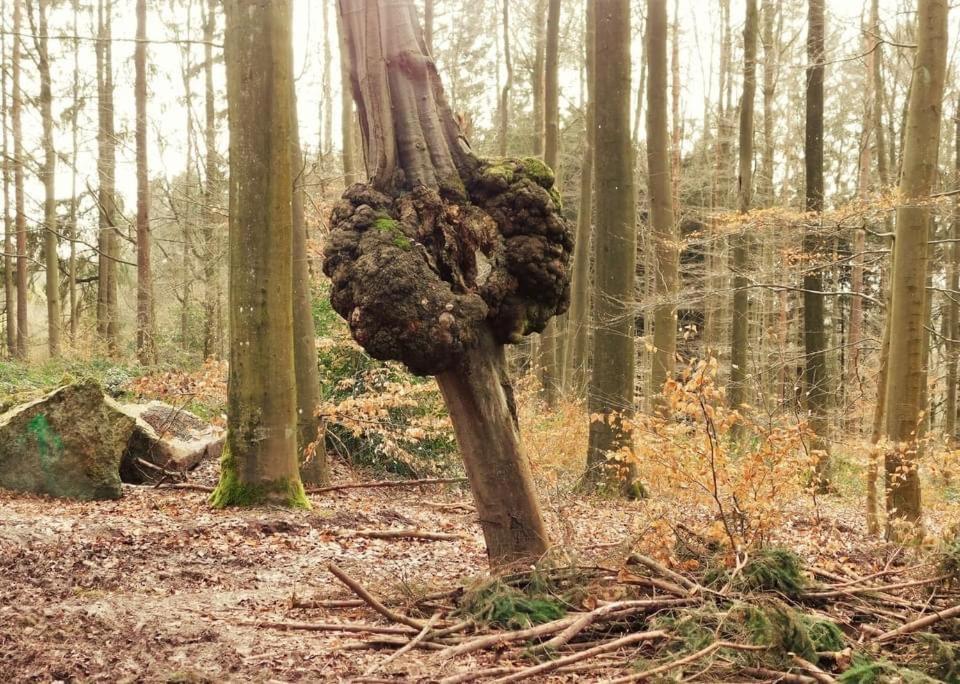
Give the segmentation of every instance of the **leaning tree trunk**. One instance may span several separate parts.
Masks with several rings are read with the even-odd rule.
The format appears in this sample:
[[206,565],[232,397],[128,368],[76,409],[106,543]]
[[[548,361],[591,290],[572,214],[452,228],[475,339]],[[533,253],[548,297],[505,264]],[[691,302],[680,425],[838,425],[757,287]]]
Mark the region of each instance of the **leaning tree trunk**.
[[569,228],[560,214],[551,171],[536,159],[485,161],[476,157],[463,137],[448,106],[433,62],[425,48],[412,0],[340,0],[340,11],[353,89],[359,113],[369,185],[352,185],[333,211],[333,230],[326,247],[324,271],[332,280],[331,304],[349,323],[354,338],[375,358],[401,361],[416,374],[436,376],[453,423],[476,502],[492,564],[539,556],[548,546],[527,460],[520,445],[512,388],[506,374],[503,344],[519,342],[525,334],[542,331],[549,319],[564,310],[569,296],[567,267],[572,246]]
[[926,296],[930,208],[923,201],[930,193],[936,176],[947,49],[947,0],[918,0],[917,50],[903,148],[903,170],[899,186],[902,202],[897,209],[890,320],[891,333],[886,394],[887,418],[887,435],[893,445],[885,460],[887,493],[888,535],[894,537],[902,535],[898,523],[919,524],[921,517],[921,498],[917,459],[922,418],[925,377],[923,358],[927,339]]
[[242,505],[270,502],[297,507],[309,507],[299,475],[297,452],[297,409],[293,330],[291,125],[293,121],[292,14],[290,0],[251,3],[246,0],[228,0],[223,4],[226,18],[225,47],[230,134],[229,215],[229,282],[230,328],[227,443],[219,483],[211,498],[215,506]]

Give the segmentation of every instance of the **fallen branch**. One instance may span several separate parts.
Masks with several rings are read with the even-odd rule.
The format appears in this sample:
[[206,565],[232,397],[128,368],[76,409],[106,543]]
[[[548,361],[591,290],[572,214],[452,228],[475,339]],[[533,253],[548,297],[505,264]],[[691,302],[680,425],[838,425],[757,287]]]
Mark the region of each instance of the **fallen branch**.
[[214,487],[189,483],[168,483],[156,488],[163,489],[173,489],[211,493],[214,491]]
[[754,645],[747,645],[726,641],[717,641],[700,650],[678,659],[644,671],[628,675],[608,681],[607,684],[624,684],[644,680],[701,659],[722,648],[741,650],[765,650],[769,647]]
[[690,593],[694,593],[703,589],[700,585],[686,577],[675,572],[653,559],[638,553],[632,553],[628,559],[628,563],[640,564],[660,574],[687,589]]
[[339,535],[381,539],[419,539],[433,541],[459,541],[464,540],[462,536],[455,534],[425,531],[414,529],[380,530],[361,529],[363,530],[342,530],[338,531]]
[[138,456],[135,461],[140,465],[156,472],[160,473],[165,477],[177,478],[181,479],[185,476],[183,472],[179,471],[174,471],[168,470],[156,464],[150,462]]
[[907,588],[940,582],[952,576],[949,574],[944,574],[935,577],[892,584],[871,586],[861,586],[837,589],[818,592],[806,592],[802,594],[802,598],[806,599],[815,598],[826,598],[876,592],[885,592],[891,590]]
[[353,489],[374,488],[408,487],[439,484],[450,484],[467,482],[467,478],[431,478],[412,480],[397,480],[377,481],[361,483],[347,483],[316,488],[310,488],[306,490],[308,494],[320,494],[329,492]]
[[817,680],[809,676],[777,671],[758,667],[743,667],[741,670],[743,673],[770,681],[779,682],[786,684],[816,684]]
[[837,681],[833,676],[824,671],[815,664],[810,662],[798,655],[792,653],[792,659],[799,667],[805,671],[815,680],[821,684],[833,684]]
[[516,667],[504,666],[502,667],[497,667],[484,670],[470,670],[446,677],[439,680],[439,684],[462,684],[473,681],[482,677],[498,676],[504,674],[509,674],[518,670]]
[[419,633],[405,645],[379,663],[375,663],[367,669],[363,676],[367,677],[391,663],[395,661],[414,648],[427,637],[433,627],[440,619],[442,613],[435,613],[427,622]]
[[391,610],[368,592],[357,582],[348,575],[341,569],[333,563],[327,563],[327,569],[376,611],[391,621],[406,625],[419,630],[424,627],[425,622],[417,620]]
[[601,644],[590,649],[539,664],[495,680],[494,684],[505,684],[518,681],[556,669],[600,654],[619,649],[623,647],[648,641],[668,638],[668,634],[660,629],[646,632],[635,633]]
[[871,641],[880,642],[888,641],[923,629],[941,620],[948,619],[960,616],[960,604],[944,610],[938,611],[907,623],[893,630],[886,632],[874,637]]
[[270,621],[245,620],[235,623],[241,626],[276,629],[290,631],[335,631],[353,633],[364,633],[394,635],[415,635],[417,630],[407,627],[383,626],[358,623],[318,623],[287,621]]

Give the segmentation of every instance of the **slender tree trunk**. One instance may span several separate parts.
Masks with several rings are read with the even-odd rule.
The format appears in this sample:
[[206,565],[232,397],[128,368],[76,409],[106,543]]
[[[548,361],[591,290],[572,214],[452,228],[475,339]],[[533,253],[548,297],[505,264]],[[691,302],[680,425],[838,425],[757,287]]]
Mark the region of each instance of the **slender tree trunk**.
[[774,199],[773,183],[775,142],[774,135],[774,105],[779,63],[779,46],[775,41],[775,26],[777,17],[780,13],[780,0],[762,0],[762,41],[764,50],[762,94],[763,104],[763,147],[761,159],[761,169],[758,180],[758,195],[765,206],[772,206]]
[[261,1],[225,0],[225,56],[230,130],[230,176],[229,277],[230,327],[227,452],[221,463],[220,481],[211,499],[216,506],[245,505],[268,502],[297,507],[309,507],[299,476],[297,454],[296,378],[294,357],[292,287],[293,221],[292,202],[293,176],[291,171],[293,106],[292,10],[290,0]]
[[583,161],[581,165],[580,194],[577,222],[576,245],[571,282],[571,305],[568,321],[569,366],[570,388],[575,397],[582,397],[586,389],[588,329],[590,312],[590,263],[592,251],[593,189],[593,164],[595,129],[594,117],[595,105],[594,87],[595,79],[594,57],[596,20],[594,0],[585,0],[585,28],[586,114]]
[[673,21],[670,25],[670,35],[671,53],[670,60],[671,82],[671,142],[672,200],[675,211],[679,212],[680,206],[679,188],[680,184],[682,151],[681,144],[682,138],[681,97],[680,70],[679,31],[679,0],[674,0],[673,9]]
[[534,0],[534,53],[533,70],[531,76],[532,100],[534,127],[532,147],[534,156],[541,156],[543,152],[544,134],[543,130],[544,122],[545,54],[545,18],[548,0]]
[[[180,337],[182,348],[187,351],[190,329],[190,311],[192,300],[192,286],[194,275],[192,260],[195,251],[193,218],[195,213],[191,202],[187,202],[182,213],[182,248],[181,253],[182,295],[180,299]],[[182,49],[183,63],[181,75],[184,89],[184,98],[186,158],[184,174],[184,185],[188,192],[192,191],[194,168],[194,139],[193,96],[191,83],[193,70],[191,55],[191,46],[187,45]],[[186,22],[187,36],[192,32],[193,5],[192,1],[187,3],[186,12]]]
[[[831,480],[827,412],[830,391],[827,372],[825,316],[824,311],[823,272],[808,264],[803,278],[804,322],[804,390],[814,438],[813,449],[817,455],[816,474],[820,490],[828,489]],[[805,210],[811,214],[811,221],[818,223],[823,204],[824,21],[824,0],[809,0],[807,52],[805,158]],[[820,257],[822,245],[818,227],[814,226],[805,233],[803,247],[810,263],[815,264]]]
[[[588,390],[588,408],[591,416],[585,485],[596,490],[637,493],[636,467],[632,460],[633,444],[632,420],[635,409],[634,390],[635,366],[634,319],[636,263],[636,202],[633,173],[633,150],[630,137],[630,3],[626,0],[595,0],[595,36],[594,151],[593,167],[596,192],[595,266],[596,295],[594,309],[593,361]],[[669,195],[669,178],[665,187]]]
[[[957,396],[958,374],[958,345],[956,340],[960,334],[960,306],[957,301],[957,293],[960,289],[960,199],[955,199],[951,220],[951,237],[954,241],[950,244],[947,268],[947,288],[951,293],[948,299],[946,317],[946,385],[944,431],[949,440],[957,440]],[[954,174],[955,182],[960,182],[960,99],[958,99],[955,115],[955,153]]]
[[71,119],[71,190],[70,196],[68,278],[69,332],[71,345],[76,343],[78,306],[77,297],[77,268],[76,247],[78,235],[78,205],[77,190],[79,146],[78,139],[80,100],[80,75],[79,0],[72,0],[74,38],[73,43],[73,97]]
[[332,150],[333,109],[332,66],[332,35],[329,14],[330,0],[322,0],[323,30],[324,34],[323,43],[323,66],[322,77],[321,110],[322,126],[318,148],[318,154],[325,158],[331,154]]
[[432,55],[434,47],[433,45],[434,25],[434,0],[424,0],[424,36],[427,52]]
[[667,63],[666,52],[667,30],[665,0],[649,0],[647,33],[648,41],[647,142],[648,184],[650,219],[655,245],[655,283],[654,338],[655,353],[651,377],[650,395],[654,397],[661,394],[665,380],[671,377],[675,366],[676,348],[676,298],[678,286],[679,253],[675,228],[669,153],[668,146],[669,134],[667,120]]
[[[543,142],[544,162],[555,173],[555,189],[560,193],[559,144],[559,44],[560,0],[548,0],[545,45],[544,87],[543,110],[544,114],[543,129],[544,138]],[[562,387],[562,336],[558,334],[559,320],[555,317],[549,323],[541,336],[539,358],[543,396],[545,403],[549,406],[555,406]]]
[[645,99],[646,91],[647,59],[647,25],[645,16],[641,16],[641,56],[639,68],[639,81],[636,93],[636,101],[634,111],[634,116],[632,138],[633,144],[635,147],[640,145],[641,123],[643,119],[643,107]]
[[298,447],[301,480],[307,484],[323,486],[329,483],[329,472],[325,450],[323,422],[317,414],[321,402],[315,327],[313,319],[309,258],[307,247],[307,227],[305,215],[304,164],[299,142],[299,126],[296,105],[296,96],[294,91],[291,96],[291,165],[293,180],[292,193],[292,229],[293,325],[297,407]]
[[146,20],[146,0],[137,0],[136,10],[137,18],[137,42],[135,52],[136,153],[137,159],[137,327],[136,342],[138,359],[142,365],[154,364],[157,360],[151,258],[151,234],[149,210],[150,196],[148,169],[147,132]]
[[203,27],[204,45],[205,126],[204,137],[206,150],[202,221],[203,227],[204,258],[203,269],[204,289],[203,354],[205,359],[216,356],[219,350],[219,341],[222,337],[218,323],[220,303],[220,263],[221,241],[219,231],[219,221],[214,208],[221,186],[220,159],[216,145],[217,132],[213,72],[214,56],[212,46],[216,23],[216,12],[220,0],[208,0]]
[[903,150],[903,168],[899,188],[903,201],[896,210],[896,240],[892,281],[891,329],[897,332],[890,339],[888,384],[886,389],[887,435],[895,446],[886,455],[886,471],[888,535],[897,539],[903,532],[896,523],[919,524],[921,519],[920,483],[916,460],[923,409],[924,374],[923,362],[926,339],[926,296],[929,207],[918,201],[930,195],[936,175],[947,48],[947,0],[918,0],[917,49]]
[[[4,235],[4,296],[6,323],[5,332],[7,355],[16,356],[17,350],[16,289],[14,277],[14,218],[11,214],[10,188],[11,180],[11,164],[8,141],[9,107],[7,77],[7,69],[1,69],[0,74],[0,92],[2,92],[2,163]],[[4,63],[8,59],[7,44],[7,35],[4,31],[0,36],[0,54]],[[0,0],[0,16],[6,17],[7,0]]]
[[[746,275],[750,245],[745,231],[742,227],[740,233],[733,237],[732,261],[731,266],[734,287],[731,332],[731,365],[728,395],[730,406],[739,410],[746,400],[746,382],[747,378],[749,318],[748,280]],[[738,213],[744,216],[750,211],[752,199],[753,173],[753,121],[756,80],[757,26],[758,21],[756,0],[746,0],[746,15],[744,27],[744,81],[740,109],[739,135],[738,198]]]
[[17,335],[16,356],[24,361],[28,355],[27,284],[27,234],[26,230],[22,119],[23,92],[21,87],[22,31],[22,0],[13,0],[13,29],[14,35],[12,65],[12,126],[15,199],[16,257],[16,291],[17,297],[16,316],[17,322],[16,327]]
[[345,32],[339,12],[337,12],[337,23],[340,40],[341,96],[341,141],[342,151],[341,155],[344,183],[344,188],[348,188],[357,181],[357,165],[355,154],[356,143],[354,136],[356,118],[353,109],[353,98],[349,64],[346,58],[347,50],[345,43]]
[[[56,175],[56,151],[54,147],[51,78],[48,42],[47,19],[49,0],[40,0],[37,4],[38,15],[36,27],[39,34],[35,39],[37,51],[40,86],[39,102],[41,115],[44,159],[40,176],[44,186],[44,226],[43,237],[45,264],[45,293],[47,305],[48,351],[51,358],[60,356],[60,340],[61,332],[59,283],[58,234],[55,181]],[[34,3],[30,2],[31,12]]]
[[510,37],[510,17],[509,12],[510,0],[502,0],[502,25],[504,60],[506,76],[500,95],[499,110],[498,148],[500,157],[507,157],[510,113],[510,98],[513,82],[513,72]]
[[116,356],[118,343],[117,296],[117,260],[119,250],[116,232],[116,207],[115,184],[116,160],[116,138],[114,130],[114,113],[112,59],[112,0],[98,0],[98,39],[96,44],[98,81],[98,180],[99,228],[98,304],[97,311],[98,334],[107,344],[108,354]]

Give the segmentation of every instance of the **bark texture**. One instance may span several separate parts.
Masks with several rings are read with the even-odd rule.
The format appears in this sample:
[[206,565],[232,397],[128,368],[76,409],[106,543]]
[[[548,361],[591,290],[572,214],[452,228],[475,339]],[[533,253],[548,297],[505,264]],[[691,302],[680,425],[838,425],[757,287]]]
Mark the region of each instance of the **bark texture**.
[[592,349],[593,364],[588,389],[588,406],[591,417],[584,486],[592,490],[634,493],[636,477],[630,421],[634,413],[634,383],[635,369],[634,314],[636,258],[636,202],[633,173],[633,150],[630,137],[630,3],[625,0],[598,0],[595,4],[595,52],[594,165],[596,194],[594,331]]
[[921,517],[921,496],[919,475],[917,471],[918,437],[924,415],[923,399],[925,380],[924,358],[927,339],[926,298],[930,209],[921,201],[932,191],[937,169],[947,44],[947,0],[919,0],[917,16],[917,50],[903,146],[903,168],[899,188],[902,201],[896,212],[896,229],[890,319],[891,334],[886,395],[886,432],[893,445],[886,455],[888,535],[900,537],[899,523],[919,524]]
[[11,110],[12,126],[15,208],[16,250],[16,356],[21,359],[26,359],[28,355],[27,278],[27,238],[25,208],[22,120],[22,105],[24,97],[21,86],[22,34],[22,0],[13,0],[13,30],[14,34],[12,64],[12,105]]
[[141,364],[148,365],[157,362],[156,336],[154,313],[151,253],[152,241],[149,210],[150,196],[148,169],[147,130],[146,18],[146,0],[137,0],[137,42],[135,52],[136,153],[137,159],[137,216],[136,221],[137,243],[137,324],[136,341],[137,355]]
[[650,395],[655,398],[662,393],[664,382],[672,376],[675,365],[677,332],[676,295],[678,287],[679,252],[675,226],[667,112],[667,17],[665,0],[651,0],[648,4],[647,37],[648,48],[647,113],[647,151],[650,221],[653,234],[655,254],[653,279],[655,296],[653,341],[655,349],[651,376]]
[[117,315],[117,258],[119,254],[118,240],[116,232],[116,200],[115,183],[116,161],[116,139],[114,127],[113,72],[112,59],[112,0],[98,0],[98,39],[96,43],[98,103],[98,159],[97,163],[98,181],[98,202],[99,208],[97,329],[100,339],[106,342],[109,353],[115,355],[117,351],[119,322]]
[[221,477],[211,501],[219,506],[274,502],[287,506],[309,507],[299,476],[297,453],[296,383],[294,359],[292,289],[292,177],[291,168],[292,83],[291,4],[289,0],[228,0],[224,4],[226,19],[225,51],[230,129],[230,178],[229,275],[230,335],[227,448],[221,462]]

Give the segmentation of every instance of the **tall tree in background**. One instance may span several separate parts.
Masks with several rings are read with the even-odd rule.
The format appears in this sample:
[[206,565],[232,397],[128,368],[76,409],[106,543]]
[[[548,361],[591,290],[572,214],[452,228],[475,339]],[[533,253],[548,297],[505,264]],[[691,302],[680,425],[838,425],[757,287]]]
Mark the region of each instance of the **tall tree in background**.
[[214,61],[213,44],[216,25],[217,10],[221,0],[208,0],[205,11],[203,27],[204,45],[204,66],[205,117],[204,138],[206,151],[205,162],[205,183],[203,193],[203,269],[204,291],[203,326],[203,356],[208,358],[218,354],[222,337],[218,323],[221,294],[220,263],[221,249],[220,222],[218,218],[215,204],[221,188],[221,175],[220,156],[217,150],[216,96],[214,86],[213,69]]
[[596,29],[595,6],[593,0],[585,0],[584,49],[586,96],[585,129],[577,221],[576,245],[571,283],[571,303],[567,327],[567,346],[569,387],[574,397],[581,398],[586,390],[588,328],[590,320],[590,263],[592,251],[593,200],[593,168],[594,142],[596,134],[594,121],[595,99],[594,93],[595,69],[595,33]]
[[[753,191],[753,161],[754,103],[756,87],[756,64],[758,17],[756,0],[746,0],[744,31],[744,70],[743,91],[740,106],[739,138],[738,191],[737,211],[743,217],[750,211]],[[733,237],[731,270],[733,275],[733,301],[731,333],[730,376],[728,396],[730,406],[738,410],[746,400],[746,387],[748,356],[748,336],[749,316],[748,279],[746,273],[748,266],[749,238],[742,227],[740,232]]]
[[341,141],[342,149],[341,154],[344,188],[348,187],[358,180],[356,171],[357,163],[355,156],[354,123],[353,99],[349,65],[345,55],[347,55],[343,23],[338,10],[337,15],[337,24],[339,37],[340,55],[341,89]]
[[[950,296],[947,304],[946,327],[946,360],[947,368],[944,426],[944,432],[949,440],[957,440],[958,346],[957,337],[960,332],[960,304],[955,296]],[[955,198],[951,219],[951,238],[953,242],[949,245],[946,288],[951,291],[960,291],[960,198]],[[958,97],[954,111],[955,130],[954,135],[954,177],[955,187],[960,184],[960,97]]]
[[154,313],[151,255],[152,241],[149,210],[150,194],[148,170],[147,129],[146,19],[146,0],[137,0],[136,8],[137,22],[137,43],[135,49],[135,83],[137,186],[137,213],[136,222],[137,244],[137,318],[136,345],[138,360],[145,365],[156,363],[157,358]]
[[291,79],[291,171],[293,179],[292,197],[292,277],[294,354],[297,404],[298,448],[301,478],[304,483],[314,485],[326,485],[329,481],[329,473],[324,444],[323,422],[317,414],[321,401],[316,339],[313,316],[309,256],[307,244],[307,224],[305,216],[305,166],[302,155],[294,84]]
[[498,144],[499,155],[505,157],[507,154],[510,113],[510,99],[514,76],[510,37],[510,0],[502,0],[502,25],[504,60],[506,76],[500,95],[499,108],[499,115]]
[[811,215],[807,221],[815,224],[807,228],[803,241],[804,252],[807,257],[803,276],[804,324],[803,338],[805,355],[804,376],[804,389],[811,428],[815,436],[813,448],[817,453],[817,476],[819,489],[829,488],[830,476],[827,408],[829,400],[823,284],[823,273],[815,264],[821,257],[821,238],[819,232],[819,216],[824,207],[823,173],[824,53],[824,0],[809,0],[807,48],[805,142],[805,210]]
[[98,0],[98,34],[96,44],[98,111],[98,158],[97,162],[99,223],[98,252],[98,286],[97,327],[99,338],[107,343],[108,350],[112,355],[117,353],[119,324],[117,306],[118,287],[117,278],[117,260],[119,253],[116,230],[116,197],[115,184],[116,162],[116,138],[114,128],[113,70],[112,61],[112,0]]
[[[539,556],[547,549],[547,539],[528,464],[519,441],[516,410],[503,345],[520,341],[524,335],[542,330],[549,318],[564,310],[571,237],[552,190],[553,174],[537,159],[484,161],[472,153],[449,107],[433,61],[428,54],[411,0],[396,2],[340,0],[340,12],[360,120],[369,184],[350,187],[334,212],[334,228],[326,246],[324,271],[332,280],[331,304],[349,322],[352,335],[376,358],[402,360],[414,373],[435,375],[450,416],[471,485],[491,561],[495,564]],[[518,213],[518,201],[534,205]],[[382,36],[380,41],[365,40],[368,35]],[[550,269],[556,277],[539,278]],[[529,219],[541,215],[546,224]]]
[[918,0],[917,23],[917,48],[907,116],[903,150],[903,167],[899,187],[901,202],[896,209],[896,228],[890,316],[891,330],[897,331],[890,338],[886,395],[888,437],[895,446],[887,452],[885,464],[887,496],[888,536],[899,537],[902,531],[896,523],[920,523],[922,509],[917,457],[920,448],[918,437],[925,410],[922,402],[925,382],[924,351],[927,341],[926,295],[928,271],[928,235],[931,209],[923,202],[932,190],[937,171],[947,47],[947,0]]
[[[5,334],[7,354],[11,356],[16,355],[17,348],[16,315],[16,299],[14,273],[14,218],[11,214],[10,188],[11,182],[11,164],[8,136],[8,121],[10,117],[8,93],[8,70],[3,68],[0,72],[0,91],[2,98],[2,158],[3,208],[4,234],[4,254],[3,258],[4,274]],[[0,34],[0,61],[6,62],[8,58],[7,43],[7,33]],[[7,0],[1,0],[0,5],[0,16],[6,17]]]
[[296,384],[293,335],[292,274],[292,144],[293,100],[292,14],[290,0],[225,0],[226,25],[224,50],[230,130],[229,323],[228,437],[219,483],[211,499],[218,506],[273,502],[288,506],[309,507],[299,475],[297,452]]
[[[543,145],[544,161],[554,173],[559,186],[559,141],[559,46],[560,0],[548,0],[545,43],[543,114]],[[555,405],[562,387],[562,369],[560,361],[563,357],[561,337],[558,333],[558,319],[554,318],[549,321],[540,340],[539,360],[543,397],[548,406]]]
[[533,155],[539,156],[543,154],[544,96],[545,56],[545,17],[548,0],[533,0],[534,21],[533,28],[533,60],[531,78],[532,100],[532,109],[534,125],[532,140]]
[[76,342],[78,309],[77,290],[77,261],[78,211],[77,183],[78,177],[79,143],[78,137],[79,129],[79,117],[81,105],[80,92],[80,37],[79,30],[80,0],[72,0],[73,22],[73,79],[72,88],[73,98],[71,112],[71,184],[69,218],[68,295],[69,317],[69,332],[71,344]]
[[44,186],[44,208],[43,239],[45,263],[45,295],[47,304],[48,354],[54,358],[60,356],[60,338],[61,334],[58,245],[58,233],[55,184],[57,155],[54,146],[51,78],[47,21],[50,0],[37,0],[37,22],[33,23],[33,1],[29,0],[31,24],[36,33],[35,42],[40,83],[39,101],[41,116],[44,159],[40,176]]
[[[634,414],[634,382],[636,353],[634,336],[636,249],[636,203],[633,174],[633,151],[630,135],[630,4],[628,0],[595,0],[595,44],[594,65],[604,65],[595,69],[594,146],[594,183],[596,194],[594,332],[592,354],[593,361],[588,390],[590,424],[585,485],[591,489],[632,492],[636,484],[631,420]],[[628,467],[625,478],[621,468]]]
[[27,267],[27,233],[26,229],[22,121],[23,92],[21,86],[22,34],[22,0],[13,0],[13,44],[12,67],[12,106],[11,110],[12,128],[15,205],[16,251],[16,331],[17,335],[16,356],[21,359],[26,359],[28,354]]
[[654,354],[650,390],[651,398],[660,395],[665,381],[671,376],[675,365],[677,328],[676,317],[676,295],[678,287],[679,253],[675,226],[669,148],[670,137],[667,115],[667,25],[666,0],[649,0],[648,5],[647,32],[648,77],[647,82],[647,151],[650,221],[655,245],[654,274],[655,307],[654,312]]

